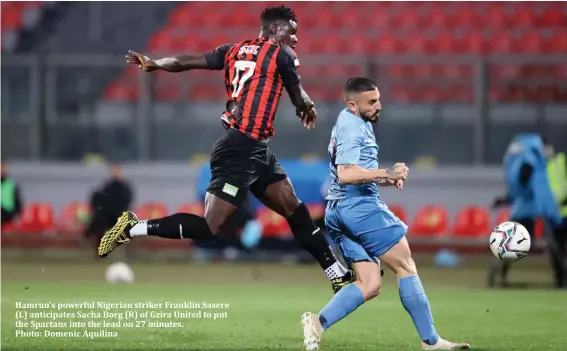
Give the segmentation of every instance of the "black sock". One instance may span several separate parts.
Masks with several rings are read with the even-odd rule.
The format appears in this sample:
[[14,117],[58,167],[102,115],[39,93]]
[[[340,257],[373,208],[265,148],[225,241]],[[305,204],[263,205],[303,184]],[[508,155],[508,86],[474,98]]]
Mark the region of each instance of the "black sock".
[[147,222],[147,233],[151,236],[158,236],[163,238],[180,239],[204,239],[213,237],[208,225],[204,218],[193,214],[183,213],[179,213],[162,218],[149,220]]
[[315,226],[307,208],[304,203],[301,203],[287,220],[289,224],[293,234],[296,239],[302,246],[306,250],[318,261],[321,267],[325,270],[333,265],[337,261],[331,250],[327,241],[319,228]]

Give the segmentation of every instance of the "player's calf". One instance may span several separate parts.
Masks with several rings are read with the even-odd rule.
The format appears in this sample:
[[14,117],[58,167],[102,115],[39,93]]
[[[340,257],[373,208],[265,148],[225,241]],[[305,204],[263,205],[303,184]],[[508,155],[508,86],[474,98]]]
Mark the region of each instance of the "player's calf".
[[411,256],[411,252],[405,235],[400,241],[384,254],[379,259],[391,268],[398,277],[399,293],[402,304],[410,316],[419,334],[422,341],[422,349],[427,350],[447,350],[468,349],[468,344],[458,344],[452,343],[440,338],[435,328],[430,306],[428,299],[417,273],[416,265]]
[[380,266],[374,262],[366,261],[353,262],[353,268],[358,279],[353,283],[349,284],[336,294],[333,298],[323,309],[319,314],[319,320],[324,331],[329,328],[351,313],[364,303],[379,295],[381,288],[381,281]]
[[404,236],[400,241],[379,258],[380,260],[391,268],[398,277],[399,293],[402,304],[410,316],[418,332],[423,343],[430,345],[434,345],[439,341],[439,337],[434,327],[434,323],[429,304],[429,302],[417,273],[408,244],[407,240]]
[[213,237],[205,218],[192,214],[182,213],[172,215],[156,219],[138,221],[129,231],[129,236],[133,237],[140,236],[158,236],[163,238],[176,239],[199,239]]
[[335,293],[351,282],[352,278],[350,272],[338,262],[327,241],[323,235],[320,228],[316,227],[305,204],[300,203],[291,216],[287,218],[288,223],[296,240],[300,243],[302,247],[306,250],[316,259],[331,281]]

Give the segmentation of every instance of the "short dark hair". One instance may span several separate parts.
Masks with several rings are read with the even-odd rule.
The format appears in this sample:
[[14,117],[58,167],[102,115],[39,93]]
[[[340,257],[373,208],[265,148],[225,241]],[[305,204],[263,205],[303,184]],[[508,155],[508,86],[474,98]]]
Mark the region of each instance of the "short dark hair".
[[376,83],[372,80],[368,78],[364,77],[353,77],[348,79],[344,87],[344,94],[355,93],[360,93],[375,90],[377,87]]
[[264,9],[261,15],[261,19],[262,23],[266,24],[275,22],[280,21],[288,21],[293,20],[294,22],[298,22],[295,12],[290,8],[284,5],[279,5],[281,6],[277,6]]

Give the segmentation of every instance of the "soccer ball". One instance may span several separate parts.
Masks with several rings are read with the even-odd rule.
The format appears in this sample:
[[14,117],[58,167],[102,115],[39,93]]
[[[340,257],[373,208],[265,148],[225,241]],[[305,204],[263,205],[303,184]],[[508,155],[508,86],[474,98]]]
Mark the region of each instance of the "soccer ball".
[[126,263],[122,262],[116,262],[108,266],[105,273],[105,277],[107,282],[112,284],[123,283],[132,283],[134,280],[134,272]]
[[506,261],[516,261],[526,256],[530,250],[531,244],[530,234],[524,226],[516,222],[507,221],[500,224],[493,230],[490,236],[490,248],[493,254],[501,260]]

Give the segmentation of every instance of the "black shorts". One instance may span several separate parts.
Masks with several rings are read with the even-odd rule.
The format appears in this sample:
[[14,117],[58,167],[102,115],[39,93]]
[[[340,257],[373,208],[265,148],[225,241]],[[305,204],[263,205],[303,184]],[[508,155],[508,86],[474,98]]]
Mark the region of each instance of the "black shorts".
[[216,142],[211,153],[210,165],[212,178],[206,191],[236,206],[241,206],[250,190],[254,196],[261,200],[267,187],[271,184],[286,179],[287,175],[275,156],[271,153],[266,143],[252,139],[231,127],[227,133]]

